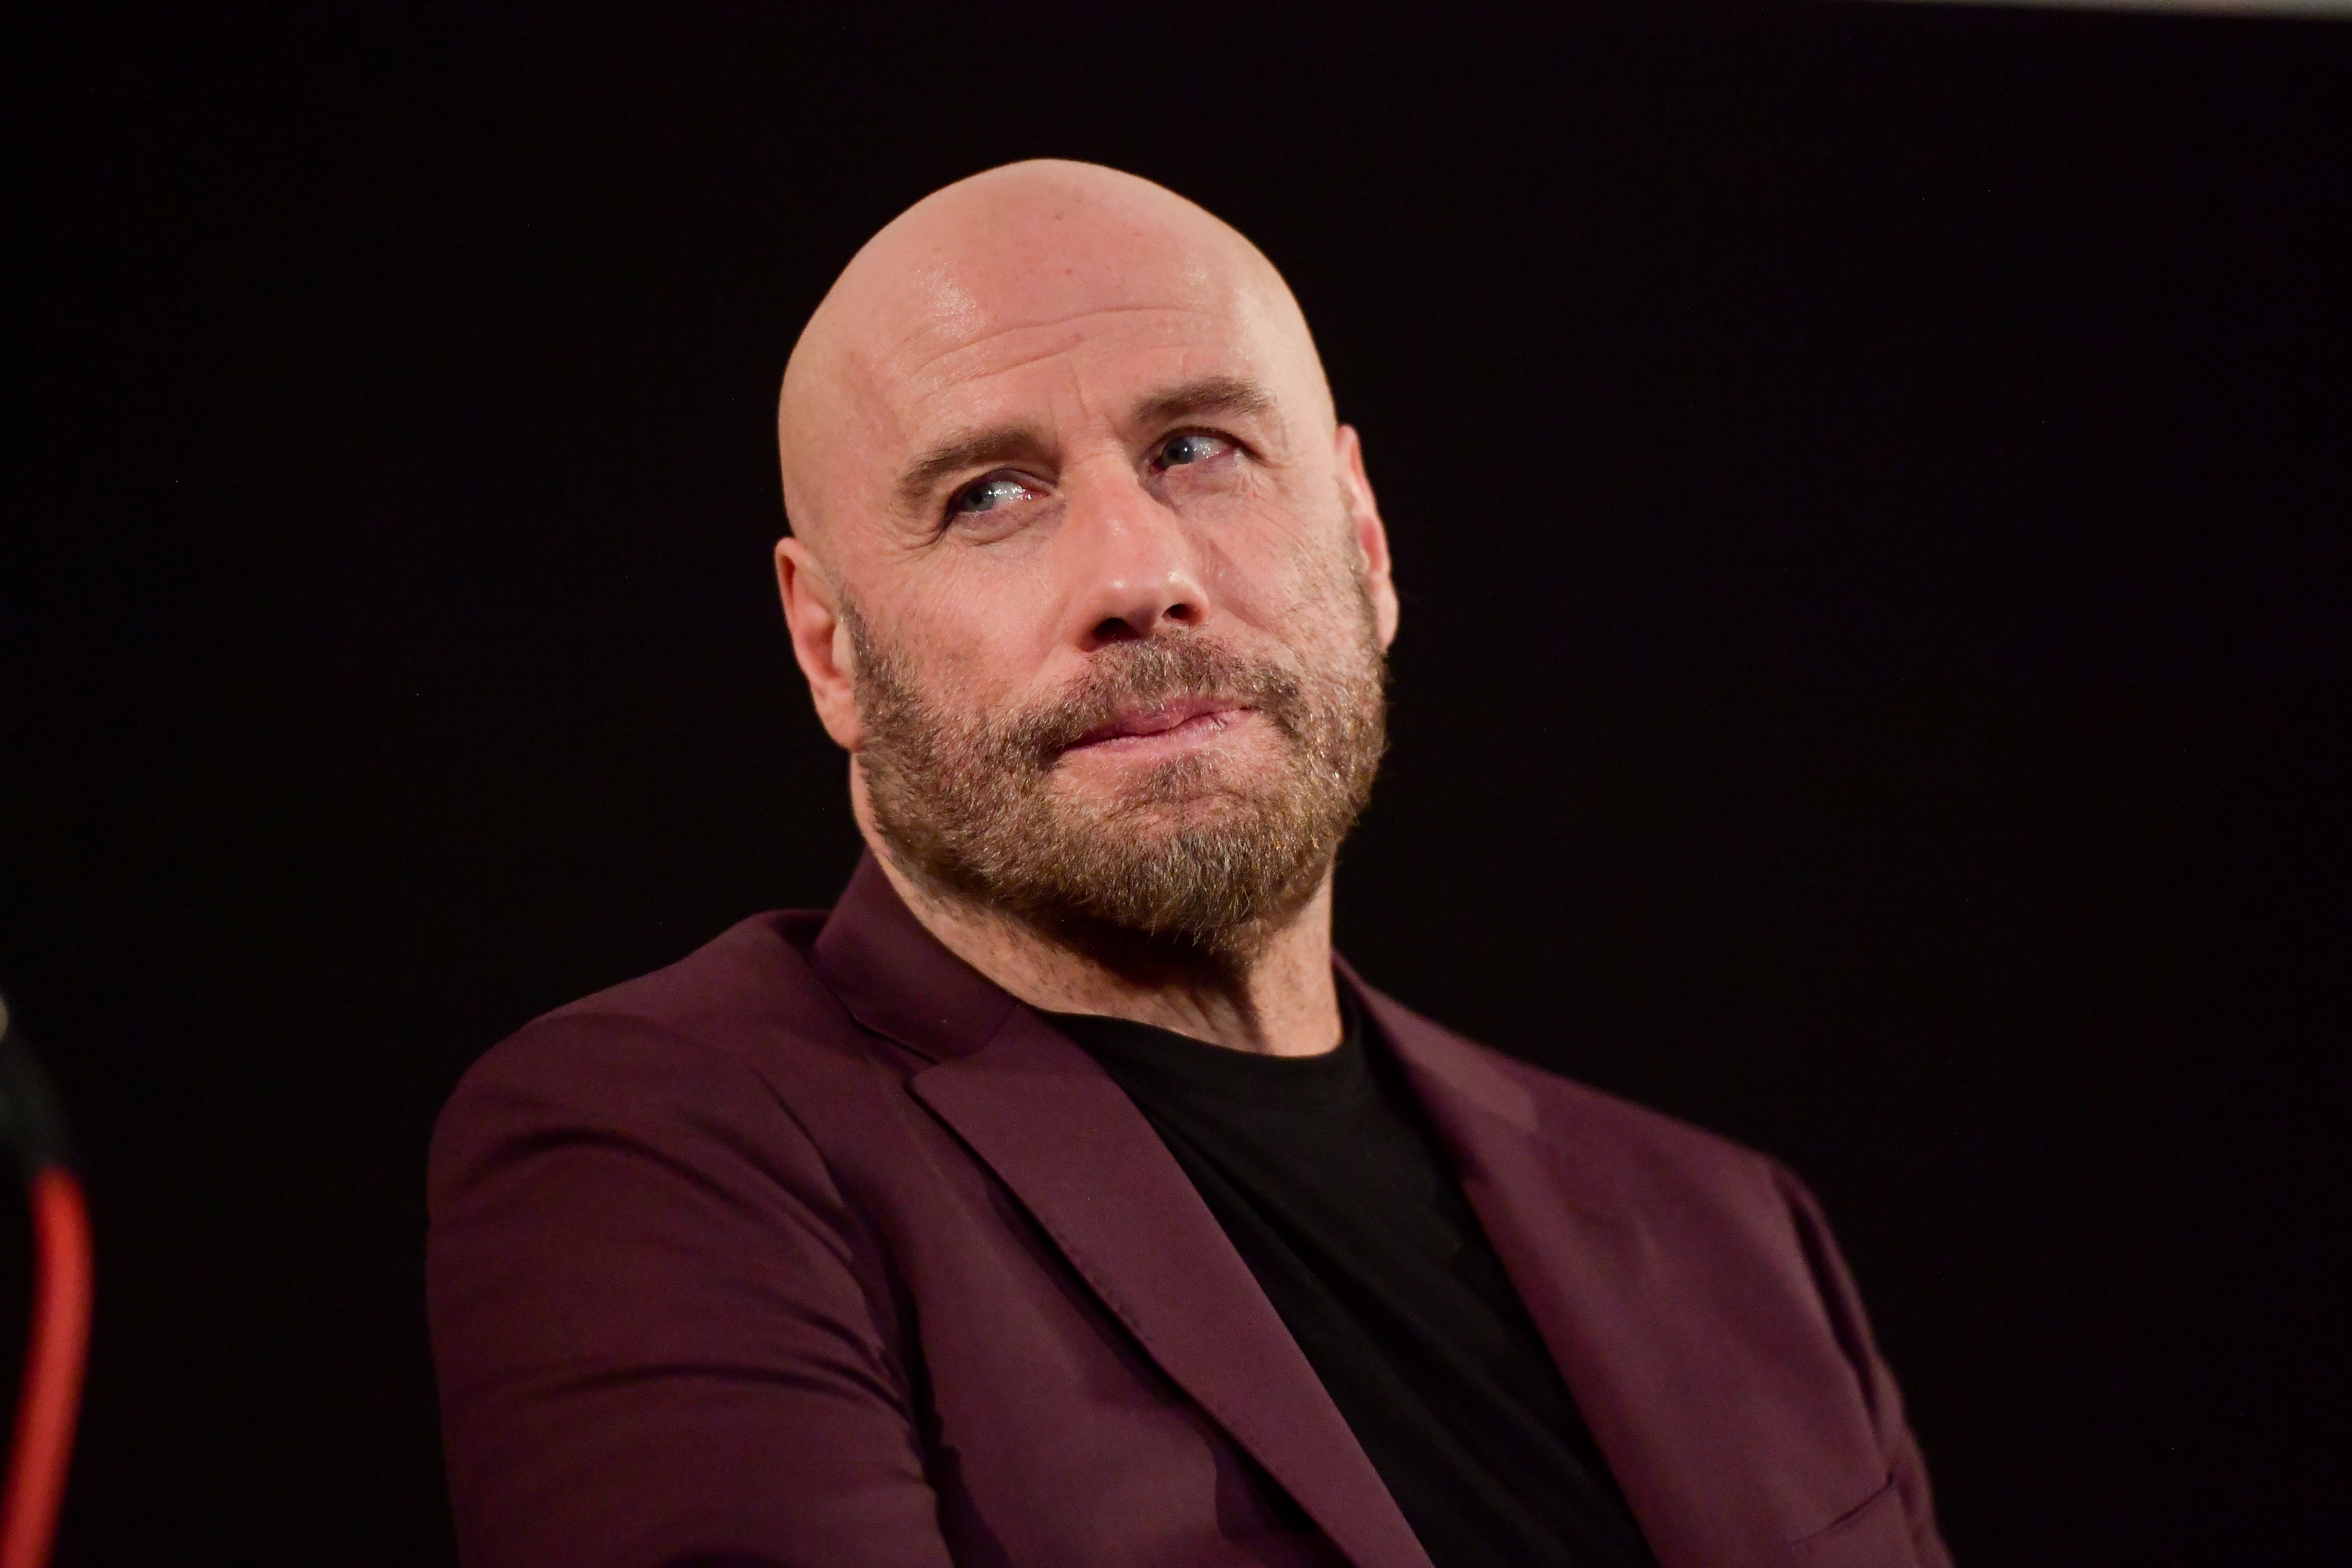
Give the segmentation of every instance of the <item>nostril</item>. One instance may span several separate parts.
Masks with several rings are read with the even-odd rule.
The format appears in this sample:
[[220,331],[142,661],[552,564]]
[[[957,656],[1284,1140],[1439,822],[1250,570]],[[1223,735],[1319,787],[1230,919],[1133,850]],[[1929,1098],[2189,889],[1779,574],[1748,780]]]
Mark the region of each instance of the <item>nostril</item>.
[[1189,627],[1196,627],[1203,617],[1201,607],[1191,603],[1179,601],[1155,612],[1145,610],[1133,616],[1109,616],[1097,621],[1089,630],[1087,640],[1092,647],[1098,647],[1111,644],[1149,638],[1162,621]]

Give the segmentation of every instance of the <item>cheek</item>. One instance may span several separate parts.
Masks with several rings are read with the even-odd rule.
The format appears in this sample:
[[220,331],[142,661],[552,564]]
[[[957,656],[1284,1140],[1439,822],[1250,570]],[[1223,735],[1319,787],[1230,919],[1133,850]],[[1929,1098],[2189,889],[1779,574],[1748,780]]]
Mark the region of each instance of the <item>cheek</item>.
[[898,646],[937,698],[982,711],[994,710],[1045,662],[1052,646],[1052,611],[1034,573],[996,573],[982,582],[962,582],[950,573],[908,595],[896,626]]
[[1239,619],[1294,645],[1318,637],[1336,608],[1350,614],[1357,595],[1352,536],[1328,518],[1308,525],[1285,516],[1265,519],[1261,526],[1230,531],[1216,540],[1215,580],[1223,605]]

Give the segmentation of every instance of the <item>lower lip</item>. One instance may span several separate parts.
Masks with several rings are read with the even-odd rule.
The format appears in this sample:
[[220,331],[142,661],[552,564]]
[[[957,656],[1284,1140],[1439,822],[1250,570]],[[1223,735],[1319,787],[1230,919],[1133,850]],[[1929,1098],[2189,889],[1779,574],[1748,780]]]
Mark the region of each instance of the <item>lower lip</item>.
[[1072,747],[1070,754],[1130,754],[1177,749],[1207,740],[1232,727],[1243,715],[1243,710],[1230,710],[1201,713],[1166,730],[1148,733],[1118,735]]

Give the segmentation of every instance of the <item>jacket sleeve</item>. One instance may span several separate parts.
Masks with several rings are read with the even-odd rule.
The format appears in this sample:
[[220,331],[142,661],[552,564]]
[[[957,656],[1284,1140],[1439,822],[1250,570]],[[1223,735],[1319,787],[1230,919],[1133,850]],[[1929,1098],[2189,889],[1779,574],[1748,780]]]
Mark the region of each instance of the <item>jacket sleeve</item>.
[[1793,1173],[1774,1163],[1773,1177],[1789,1206],[1797,1235],[1837,1341],[1854,1369],[1887,1467],[1891,1487],[1900,1499],[1919,1568],[1952,1568],[1950,1557],[1938,1531],[1929,1481],[1921,1450],[1905,1417],[1901,1395],[1889,1367],[1876,1349],[1858,1292],[1816,1200]]
[[458,1547],[467,1568],[659,1568],[682,1563],[933,1568],[950,1563],[909,1408],[907,1372],[892,1352],[890,1286],[882,1260],[806,1133],[762,1079],[736,1060],[625,1016],[555,1015],[501,1045],[466,1078],[437,1124],[429,1173],[428,1303]]

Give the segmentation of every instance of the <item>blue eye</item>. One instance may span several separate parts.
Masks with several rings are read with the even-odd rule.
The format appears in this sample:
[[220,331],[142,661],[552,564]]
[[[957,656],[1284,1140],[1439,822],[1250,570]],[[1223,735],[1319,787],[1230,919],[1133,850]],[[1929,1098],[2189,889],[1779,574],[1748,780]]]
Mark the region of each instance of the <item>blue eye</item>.
[[965,488],[950,501],[950,513],[966,514],[984,512],[1022,498],[1028,493],[1028,487],[1013,476],[997,475],[991,476]]
[[1160,462],[1165,467],[1181,466],[1200,461],[1215,455],[1216,448],[1220,444],[1218,438],[1202,433],[1183,433],[1171,437],[1161,447]]

